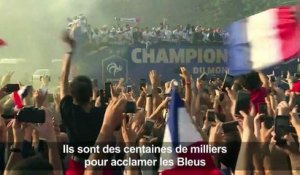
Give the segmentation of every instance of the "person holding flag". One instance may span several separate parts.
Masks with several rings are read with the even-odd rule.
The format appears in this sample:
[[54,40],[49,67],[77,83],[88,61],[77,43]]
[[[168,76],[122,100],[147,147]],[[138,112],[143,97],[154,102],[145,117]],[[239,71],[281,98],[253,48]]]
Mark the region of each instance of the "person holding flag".
[[[196,128],[184,105],[184,103],[176,89],[172,89],[171,101],[169,107],[169,115],[164,134],[163,147],[171,145],[173,149],[173,153],[169,155],[162,154],[161,157],[169,159],[174,159],[174,163],[179,158],[187,160],[191,160],[194,162],[205,161],[205,165],[203,167],[194,165],[190,166],[188,164],[181,166],[177,164],[172,167],[161,167],[161,175],[177,175],[184,174],[188,173],[192,175],[196,174],[217,175],[221,174],[221,173],[214,163],[212,156],[208,153],[192,153],[192,147],[198,147],[205,146],[206,141],[203,139],[206,137],[205,134],[198,130]],[[175,153],[175,149],[180,146],[187,147],[187,153]]]

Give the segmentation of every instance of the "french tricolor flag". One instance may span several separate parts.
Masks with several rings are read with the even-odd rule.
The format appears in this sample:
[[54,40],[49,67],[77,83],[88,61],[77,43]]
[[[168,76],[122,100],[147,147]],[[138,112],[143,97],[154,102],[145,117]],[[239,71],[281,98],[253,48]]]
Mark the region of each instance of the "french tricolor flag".
[[15,110],[17,111],[23,108],[24,107],[23,103],[23,99],[27,96],[28,92],[28,88],[31,88],[28,86],[24,86],[20,88],[21,89],[12,93],[11,97],[15,105]]
[[299,15],[299,6],[285,6],[267,10],[247,18],[235,22],[228,27],[227,31],[229,35],[228,46],[228,65],[230,74],[235,75],[247,73],[253,70],[259,70],[290,59],[298,54],[300,49],[300,38]]
[[[160,157],[164,160],[173,160],[175,166],[163,166],[161,163],[160,170],[160,174],[165,175],[182,175],[180,174],[189,175],[197,175],[201,174],[210,175],[221,175],[220,171],[216,168],[212,158],[210,154],[196,153],[191,153],[191,147],[199,147],[205,144],[200,134],[192,122],[191,118],[187,112],[183,102],[180,97],[177,91],[173,89],[169,108],[169,112],[168,119],[165,130],[163,142],[163,147],[172,147],[174,151],[170,154],[166,153],[162,153]],[[179,165],[178,159],[189,161],[194,161],[193,165]],[[187,147],[188,151],[184,153],[176,153],[176,147],[181,147]],[[205,160],[205,166],[197,166],[200,160]]]
[[7,45],[7,44],[4,40],[0,38],[0,47],[3,46]]

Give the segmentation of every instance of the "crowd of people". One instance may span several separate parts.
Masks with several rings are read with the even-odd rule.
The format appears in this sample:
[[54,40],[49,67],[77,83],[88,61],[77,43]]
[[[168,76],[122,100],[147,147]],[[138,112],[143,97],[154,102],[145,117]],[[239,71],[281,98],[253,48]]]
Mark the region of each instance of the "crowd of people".
[[[226,154],[212,154],[216,174],[237,174],[261,174],[300,175],[300,157],[299,147],[300,125],[300,119],[298,113],[300,82],[289,73],[285,78],[290,87],[285,90],[279,87],[277,82],[272,77],[268,77],[261,72],[255,72],[235,77],[232,85],[225,83],[220,79],[206,79],[204,75],[196,79],[192,79],[187,69],[181,67],[179,76],[182,82],[171,80],[162,85],[156,70],[149,71],[149,81],[136,92],[126,89],[126,85],[122,80],[112,83],[109,90],[100,91],[88,76],[79,75],[68,81],[75,47],[75,42],[68,33],[64,35],[63,40],[69,48],[63,58],[59,89],[51,94],[47,92],[48,77],[41,77],[41,88],[35,90],[30,86],[20,84],[20,91],[10,93],[8,89],[12,73],[7,74],[2,81],[3,88],[0,89],[1,106],[0,129],[0,171],[5,175],[59,175],[126,174],[136,175],[141,174],[158,174],[159,165],[147,167],[131,166],[106,167],[92,166],[85,167],[84,160],[106,160],[135,158],[136,159],[159,159],[160,155],[156,153],[150,153],[142,155],[135,153],[86,153],[72,152],[66,153],[64,143],[75,148],[97,146],[103,147],[108,144],[123,147],[150,147],[154,146],[161,147],[163,140],[165,128],[169,115],[168,105],[171,99],[170,93],[176,90],[184,102],[186,111],[190,117],[186,120],[191,120],[205,143],[217,146],[223,145],[228,149]],[[277,128],[277,117],[286,118],[288,130]],[[145,124],[148,120],[154,122],[147,137],[145,137]],[[40,113],[32,111],[44,111],[44,121],[34,121]],[[179,173],[189,173],[193,174],[193,170],[182,168]],[[216,116],[209,120],[209,111],[213,111]],[[240,99],[242,93],[249,95],[249,99],[245,98]],[[238,108],[240,100],[242,99],[244,108]],[[229,123],[237,123],[232,127],[226,127]],[[210,174],[207,170],[203,169],[203,174]],[[6,112],[13,111],[10,118]],[[266,106],[265,110],[260,109],[262,104]],[[128,104],[133,104],[128,112]],[[35,106],[34,110],[27,109]],[[268,123],[270,119],[275,122]]]
[[154,44],[163,42],[170,43],[181,43],[199,45],[212,44],[219,45],[224,43],[228,37],[227,33],[218,28],[210,28],[199,25],[192,25],[188,24],[185,26],[179,24],[174,27],[168,26],[166,19],[157,26],[152,27],[140,27],[138,23],[122,24],[116,19],[116,25],[110,26],[104,25],[101,27],[92,27],[88,22],[87,18],[82,14],[72,18],[74,19],[69,18],[67,28],[73,32],[77,37],[81,37],[85,38],[86,42],[98,45],[99,44],[116,44],[121,45],[128,44],[126,45],[135,44],[144,44],[147,46]]

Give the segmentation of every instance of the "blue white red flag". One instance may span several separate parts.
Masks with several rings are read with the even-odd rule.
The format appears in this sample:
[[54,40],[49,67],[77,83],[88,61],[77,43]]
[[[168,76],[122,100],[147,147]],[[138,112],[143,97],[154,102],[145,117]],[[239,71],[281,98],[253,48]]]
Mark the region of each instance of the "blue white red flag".
[[[210,154],[206,153],[194,153],[191,151],[191,147],[200,147],[205,145],[205,142],[193,123],[191,118],[187,112],[183,102],[176,90],[173,90],[172,92],[167,123],[165,128],[165,132],[163,142],[163,147],[172,147],[172,154],[162,153],[161,155],[161,159],[168,160],[172,159],[174,163],[175,162],[173,166],[160,166],[160,170],[162,175],[179,175],[188,173],[190,175],[197,175],[201,174],[210,175],[219,175],[220,171],[216,168],[212,158]],[[188,151],[184,153],[176,153],[176,147],[186,147]],[[205,160],[205,166],[198,166],[200,160]],[[179,165],[178,162],[179,159],[184,160],[186,163],[183,165]],[[188,165],[187,161],[194,162]]]
[[300,47],[300,28],[298,16],[299,12],[299,6],[282,6],[284,7],[273,8],[235,22],[230,25],[227,29],[229,35],[228,42],[228,61],[229,73],[233,75],[243,74],[251,71],[252,70],[260,70],[284,61],[290,60],[299,53]]

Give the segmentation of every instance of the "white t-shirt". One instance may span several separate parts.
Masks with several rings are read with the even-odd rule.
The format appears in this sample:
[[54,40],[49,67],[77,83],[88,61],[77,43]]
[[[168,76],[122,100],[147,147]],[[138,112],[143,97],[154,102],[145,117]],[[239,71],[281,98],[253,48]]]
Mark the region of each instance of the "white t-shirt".
[[165,31],[165,39],[167,40],[171,40],[172,38],[172,31],[167,29]]
[[99,38],[98,34],[96,34],[93,30],[92,35],[92,39],[93,41],[97,41]]
[[109,34],[108,30],[101,30],[100,29],[99,36],[102,42],[108,42],[108,34]]
[[183,39],[184,39],[188,41],[191,41],[192,36],[193,32],[191,29],[189,30],[187,30],[183,31],[183,37],[182,35]]
[[182,33],[182,37],[184,40],[188,40],[188,32],[187,31],[183,31]]
[[183,36],[183,31],[181,30],[176,29],[173,31],[173,35],[174,35],[176,39],[182,38]]
[[117,33],[116,32],[112,32],[110,33],[109,34],[109,38],[113,40],[117,39]]
[[143,31],[142,36],[144,41],[149,41],[151,36],[151,33],[148,31]]
[[165,37],[165,29],[158,28],[156,31],[159,31],[160,37],[163,38]]
[[129,31],[127,28],[127,31],[123,32],[123,36],[126,40],[130,40],[130,42],[133,38],[133,33],[131,29]]
[[204,42],[208,42],[209,40],[208,36],[209,38],[209,33],[203,32],[203,40]]
[[153,38],[157,36],[156,33],[156,31],[151,31],[150,33],[150,37],[152,37]]

